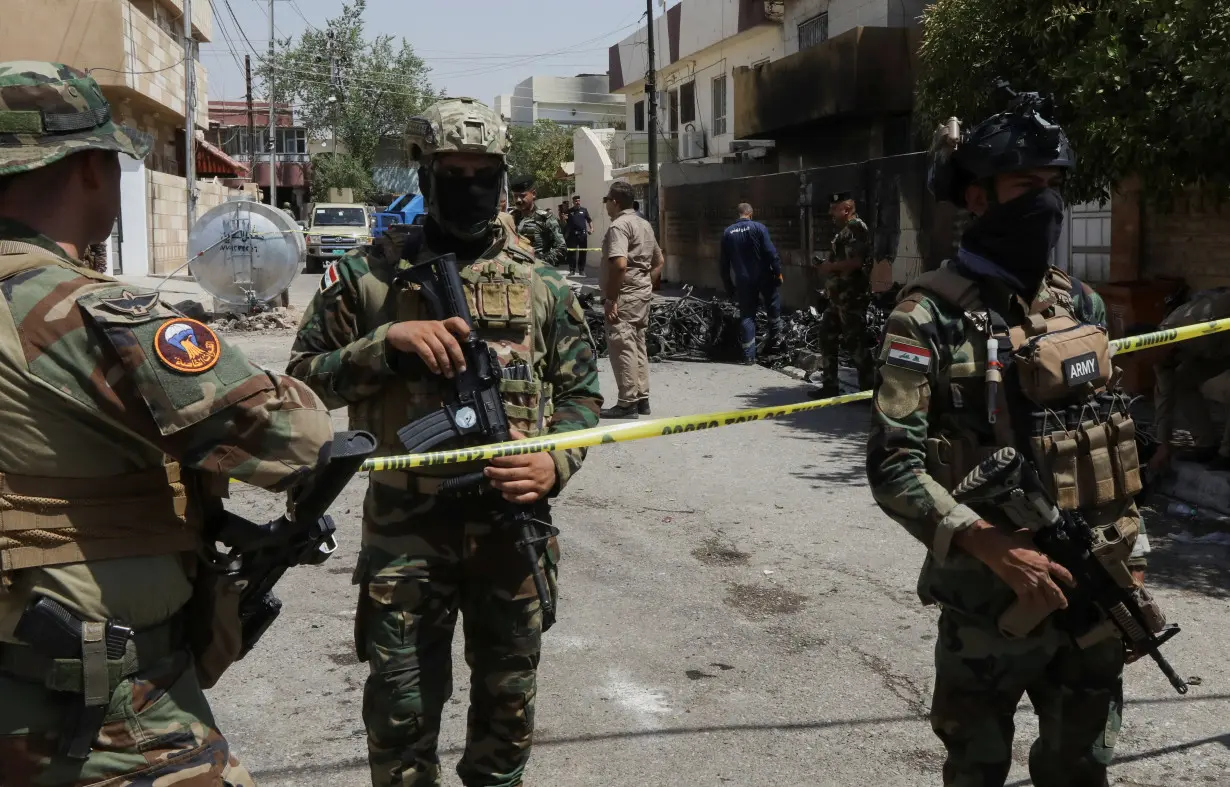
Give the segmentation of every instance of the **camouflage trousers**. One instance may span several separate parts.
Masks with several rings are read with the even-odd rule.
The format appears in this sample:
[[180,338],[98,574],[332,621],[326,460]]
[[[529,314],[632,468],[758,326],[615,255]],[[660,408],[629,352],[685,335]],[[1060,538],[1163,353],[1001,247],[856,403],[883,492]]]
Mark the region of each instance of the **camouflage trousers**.
[[941,614],[935,655],[936,681],[930,717],[933,729],[948,751],[942,774],[945,787],[1002,787],[1010,770],[1014,732],[1014,713],[1022,697],[1027,694],[1039,719],[1040,735],[1029,751],[1029,770],[1035,787],[1104,787],[1123,711],[1122,678],[1125,650],[1119,638],[1110,639],[1081,650],[1046,623],[1042,634],[1019,640],[1004,639],[993,627],[947,608]]
[[7,787],[60,787],[162,785],[185,787],[250,787],[255,783],[233,755],[216,726],[187,651],[164,658],[131,678],[120,680],[112,692],[109,706],[88,758],[82,762],[57,755],[57,746],[73,695],[52,692],[39,683],[0,673],[0,785]]
[[[365,506],[365,542],[355,576],[361,587],[356,626],[356,648],[371,668],[362,699],[372,781],[376,787],[440,784],[440,765],[437,750],[442,711],[452,692],[452,639],[459,612],[462,619],[465,658],[471,672],[467,740],[457,771],[464,785],[520,786],[532,743],[537,668],[540,656],[542,615],[530,568],[515,548],[516,534],[494,522],[494,512],[467,504],[426,504],[427,510],[399,508],[382,484],[373,484]],[[553,537],[539,562],[555,598],[558,546]]]
[[859,390],[871,390],[874,385],[874,348],[869,346],[866,325],[866,299],[850,298],[840,301],[834,301],[824,312],[821,319],[820,351],[823,359],[824,385],[836,384],[838,377],[839,355],[840,346],[844,346],[850,354],[858,374]]

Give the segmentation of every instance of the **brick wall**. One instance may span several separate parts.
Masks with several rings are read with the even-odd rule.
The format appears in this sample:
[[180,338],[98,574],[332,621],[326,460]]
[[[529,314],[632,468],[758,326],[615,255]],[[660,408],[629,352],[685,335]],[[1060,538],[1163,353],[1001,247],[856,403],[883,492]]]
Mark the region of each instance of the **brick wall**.
[[[186,261],[188,232],[187,224],[186,183],[184,178],[160,172],[149,171],[149,203],[151,238],[150,247],[151,275],[168,275]],[[243,193],[239,190],[234,190],[213,181],[199,181],[198,188],[197,216],[225,201],[231,196]]]
[[1230,205],[1217,205],[1215,200],[1190,192],[1176,201],[1171,210],[1164,210],[1145,204],[1142,210],[1142,279],[1169,278],[1183,278],[1192,290],[1230,285]]

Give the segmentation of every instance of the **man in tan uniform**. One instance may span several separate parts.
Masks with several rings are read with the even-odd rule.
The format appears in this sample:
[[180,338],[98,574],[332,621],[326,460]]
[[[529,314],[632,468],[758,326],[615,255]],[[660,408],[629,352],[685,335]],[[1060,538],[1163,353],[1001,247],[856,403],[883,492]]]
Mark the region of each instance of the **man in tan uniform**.
[[[1176,414],[1183,417],[1195,443],[1191,458],[1206,463],[1209,470],[1230,471],[1230,420],[1219,441],[1201,388],[1205,383],[1230,369],[1230,344],[1221,333],[1176,343],[1150,352],[1157,354],[1154,368],[1156,375],[1154,407],[1155,417],[1155,434],[1159,447],[1149,463],[1151,472],[1160,472],[1168,466],[1173,455],[1172,441]],[[1223,287],[1199,292],[1165,318],[1159,326],[1159,331],[1230,317],[1230,288]]]
[[[198,635],[220,616],[201,612],[219,598],[205,589],[223,581],[199,567],[200,531],[206,478],[234,478],[269,489],[284,489],[314,466],[332,431],[328,412],[306,384],[259,369],[202,323],[184,317],[160,302],[158,294],[125,286],[81,264],[81,251],[109,235],[120,205],[120,152],[140,159],[151,146],[148,136],[112,123],[109,106],[94,79],[68,66],[41,62],[0,63],[0,435],[0,700],[0,786],[65,787],[151,785],[215,787],[252,784],[217,728],[201,688],[217,676],[207,668]],[[48,607],[61,623],[46,625]]]
[[601,417],[635,419],[641,414],[650,414],[646,334],[654,288],[660,279],[664,259],[650,224],[633,210],[634,192],[629,184],[617,181],[612,183],[604,202],[611,223],[603,239],[599,278],[603,295],[609,356],[618,389],[618,400],[615,406],[602,410]]

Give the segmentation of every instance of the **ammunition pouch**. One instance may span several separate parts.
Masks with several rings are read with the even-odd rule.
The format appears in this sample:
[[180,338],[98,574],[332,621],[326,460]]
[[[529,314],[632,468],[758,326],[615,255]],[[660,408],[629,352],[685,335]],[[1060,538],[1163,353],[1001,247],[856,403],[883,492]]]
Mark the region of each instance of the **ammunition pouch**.
[[189,623],[187,637],[196,662],[199,683],[203,689],[213,688],[224,672],[241,656],[243,645],[243,629],[240,605],[244,585],[242,580],[219,571],[205,560],[198,561],[192,596],[186,608]]
[[1112,367],[1110,361],[1109,344],[1105,331],[1097,326],[1077,323],[1073,318],[1066,315],[1046,321],[1045,332],[1028,339],[1018,346],[1014,340],[1014,360],[1022,390],[1031,401],[1041,405],[1072,400],[1073,396],[1104,389],[1110,380]]

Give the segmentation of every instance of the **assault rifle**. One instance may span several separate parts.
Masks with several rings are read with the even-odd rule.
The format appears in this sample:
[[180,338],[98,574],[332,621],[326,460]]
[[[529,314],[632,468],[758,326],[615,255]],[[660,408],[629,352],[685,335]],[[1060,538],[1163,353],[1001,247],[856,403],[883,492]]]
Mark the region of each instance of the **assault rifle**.
[[[466,367],[453,378],[452,400],[435,413],[416,420],[398,431],[399,440],[410,453],[426,452],[443,443],[460,439],[476,439],[480,443],[501,443],[512,439],[508,418],[499,394],[501,376],[530,378],[528,367],[513,366],[502,370],[496,355],[476,334],[454,254],[446,254],[399,271],[394,280],[397,285],[416,285],[437,320],[460,317],[470,329],[467,336],[459,341]],[[539,506],[514,504],[503,501],[503,524],[517,533],[516,547],[530,568],[543,613],[544,630],[554,622],[555,613],[546,578],[539,565],[537,548],[551,537],[558,534],[558,530],[534,515]],[[454,494],[478,487],[486,481],[480,470],[441,481],[440,494]]]
[[[287,569],[296,565],[319,565],[329,558],[337,546],[334,536],[336,528],[327,511],[364,461],[377,448],[374,436],[362,430],[337,433],[331,442],[324,447],[316,470],[292,492],[288,513],[264,524],[257,524],[217,507],[205,523],[206,548],[214,565],[243,582],[239,603],[242,626],[242,642],[239,659],[245,656],[279,615],[282,604],[272,591]],[[227,551],[219,551],[214,542],[221,543]]]
[[[1129,648],[1132,661],[1146,654],[1153,659],[1178,693],[1187,694],[1187,686],[1160,652],[1160,646],[1181,631],[1176,624],[1167,624],[1163,615],[1147,590],[1142,587],[1125,588],[1095,552],[1096,535],[1079,512],[1060,510],[1039,478],[1035,469],[1013,447],[1006,447],[984,460],[953,491],[954,499],[969,505],[1001,510],[1012,523],[1031,532],[1036,547],[1053,561],[1068,570],[1075,581],[1075,587],[1064,591],[1070,603],[1066,614],[1073,624],[1069,629],[1078,645],[1108,625],[1117,630]],[[1094,629],[1078,637],[1074,627]],[[1033,618],[1023,628],[1031,628],[1042,619]],[[1017,607],[1012,607],[1004,616],[1010,616]],[[1126,575],[1126,565],[1119,572]],[[1001,629],[1006,628],[1001,617]]]

